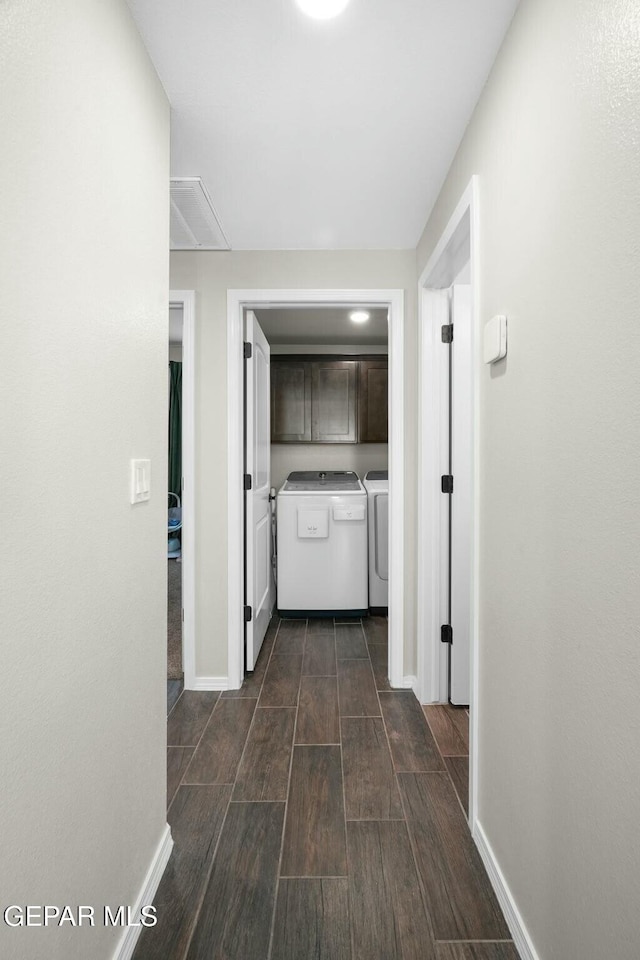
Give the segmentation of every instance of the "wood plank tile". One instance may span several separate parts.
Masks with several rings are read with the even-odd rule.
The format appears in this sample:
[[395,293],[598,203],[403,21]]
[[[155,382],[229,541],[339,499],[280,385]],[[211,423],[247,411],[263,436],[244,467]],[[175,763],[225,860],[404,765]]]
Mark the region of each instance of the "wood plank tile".
[[467,824],[447,774],[428,773],[424,774],[399,774],[398,779],[419,873],[423,884],[425,900],[436,940],[491,940],[510,939],[510,935],[476,847],[472,840]]
[[340,716],[380,716],[380,710],[370,662],[363,660],[347,660],[338,662],[338,683]]
[[395,770],[412,772],[439,771],[445,768],[434,740],[416,697],[410,690],[400,692],[380,693],[380,702],[391,749]]
[[307,624],[307,636],[316,636],[329,633],[333,636],[335,627],[333,618],[309,618]]
[[[284,814],[284,803],[230,803],[219,846],[187,956],[188,960],[222,960],[227,957],[236,960],[264,960],[267,955],[276,892],[278,865]],[[157,955],[164,957],[178,956],[165,951]]]
[[423,711],[441,754],[445,756],[463,756],[468,754],[468,747],[461,735],[451,713],[451,708],[441,704],[423,705]]
[[477,943],[437,943],[437,960],[521,960],[513,942],[491,943],[475,942]]
[[194,784],[217,783],[228,783],[233,785],[256,706],[256,701],[252,699],[229,699],[219,701],[207,726],[184,777],[184,782]]
[[336,626],[336,647],[337,659],[368,659],[368,650],[361,624],[340,624]]
[[173,799],[191,759],[195,748],[191,747],[167,747],[167,808],[170,806]]
[[388,649],[387,645],[379,644],[371,644],[369,647],[369,653],[375,680],[376,687],[378,691],[391,691],[392,689],[388,679]]
[[296,744],[340,744],[340,728],[338,706],[337,681],[336,677],[301,677],[300,693],[296,731]]
[[379,644],[388,645],[388,621],[386,617],[373,617],[364,618],[362,622],[365,635],[368,645]]
[[284,706],[293,707],[297,706],[298,694],[302,664],[302,655],[277,655],[273,653],[265,677],[259,703],[259,707],[271,707]]
[[239,690],[229,690],[221,693],[221,698],[258,698],[260,694],[262,685],[273,646],[277,628],[277,624],[273,628],[269,627],[266,634],[253,672],[245,673],[242,685]]
[[346,819],[351,820],[371,820],[402,819],[404,815],[395,777],[383,721],[377,718],[347,718],[341,720]]
[[257,708],[238,773],[233,796],[233,801],[275,801],[284,802],[287,797],[289,770],[293,741],[296,712],[294,708]]
[[293,879],[280,881],[276,912],[271,960],[351,960],[348,893],[348,882],[346,878],[325,879]]
[[335,639],[332,626],[332,633],[316,634],[307,633],[307,636],[302,671],[303,675],[312,676],[337,676],[336,663]]
[[353,624],[362,623],[362,617],[356,616],[350,616],[345,615],[341,616],[338,616],[334,618],[335,625],[342,624]]
[[446,705],[446,708],[466,748],[466,753],[469,754],[469,713],[467,708],[463,708]]
[[294,751],[282,859],[281,876],[290,877],[346,876],[346,855],[341,756],[340,746],[295,746]]
[[169,716],[167,734],[167,744],[171,746],[196,746],[207,724],[220,694],[215,691],[194,691],[188,690],[183,693]]
[[351,920],[353,935],[353,960],[435,960],[435,950],[416,872],[405,823],[396,821],[376,822],[347,822],[350,897],[352,905]]
[[167,716],[170,713],[181,694],[183,689],[183,681],[178,679],[172,679],[167,681]]
[[154,902],[157,909],[157,925],[143,929],[134,954],[134,960],[156,960],[160,957],[183,958],[196,918],[196,912],[206,883],[231,793],[230,786],[211,786],[181,786],[172,805],[168,818],[172,831],[174,846],[168,865],[160,883]]
[[281,620],[275,642],[274,653],[279,655],[303,654],[307,624],[307,620]]
[[465,811],[468,817],[469,809],[469,757],[445,757],[445,764],[453,782],[454,787]]

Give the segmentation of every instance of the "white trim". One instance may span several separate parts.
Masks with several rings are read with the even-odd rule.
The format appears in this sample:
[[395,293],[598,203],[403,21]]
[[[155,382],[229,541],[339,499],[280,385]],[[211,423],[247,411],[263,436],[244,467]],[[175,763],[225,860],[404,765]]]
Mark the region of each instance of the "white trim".
[[521,960],[540,960],[524,921],[484,830],[480,822],[476,820],[473,836],[493,888],[503,913]]
[[193,684],[189,689],[200,691],[224,691],[230,689],[229,681],[227,676],[195,676]]
[[243,453],[243,307],[241,299],[228,290],[227,295],[227,388],[228,408],[227,412],[228,460],[227,492],[228,510],[227,530],[228,546],[228,616],[227,659],[228,683],[230,689],[239,689],[243,679],[243,580],[244,576],[243,559],[243,495],[242,491]]
[[[420,290],[419,295],[419,353],[421,368],[420,377],[418,533],[418,581],[421,585],[417,600],[417,664],[421,703],[440,702],[442,672],[439,636],[446,578],[440,575],[447,567],[447,543],[445,533],[446,520],[440,489],[440,476],[447,471],[445,450],[448,440],[441,428],[447,411],[448,389],[444,375],[444,353],[438,349],[439,328],[448,320],[448,300],[446,291],[430,291]],[[439,356],[443,363],[435,362]]]
[[402,291],[392,291],[389,300],[389,478],[390,513],[389,518],[389,679],[391,687],[398,685],[404,675],[404,494],[405,482],[404,431],[405,427],[404,406],[404,295]]
[[[160,841],[153,857],[132,911],[132,916],[137,918],[141,907],[152,904],[173,848],[173,842],[170,827],[166,824]],[[112,960],[130,960],[134,952],[139,937],[143,928],[142,926],[132,926],[126,928],[114,952]]]
[[479,379],[475,374],[479,367],[479,267],[478,178],[474,175],[469,183],[422,274],[418,285],[420,357],[420,402],[418,504],[418,595],[417,623],[418,627],[417,649],[419,697],[422,703],[447,701],[442,682],[445,675],[439,629],[443,596],[443,586],[440,570],[447,559],[443,541],[443,499],[439,494],[439,476],[442,472],[444,414],[448,403],[443,386],[443,372],[434,349],[444,314],[444,287],[450,286],[455,278],[450,275],[452,256],[461,237],[468,238],[471,267],[471,320],[473,335],[472,369],[474,373],[472,389],[473,407],[472,417],[471,552],[472,556],[470,594],[470,781],[469,820],[473,831],[477,816],[478,776],[478,606],[479,528]]
[[195,292],[191,290],[170,290],[169,305],[181,305],[183,310],[182,373],[182,465],[183,487],[181,494],[183,523],[181,535],[182,591],[183,622],[182,629],[182,656],[185,689],[195,689],[196,674],[195,651],[195,534],[196,530],[195,507],[195,305]]
[[418,678],[414,675],[408,675],[403,678],[402,687],[406,689],[411,689],[417,697],[419,687],[418,682]]
[[230,689],[239,689],[243,676],[243,632],[242,609],[243,563],[242,531],[243,411],[243,369],[242,365],[243,313],[245,308],[259,309],[268,306],[312,306],[317,304],[387,306],[389,310],[389,478],[390,488],[389,671],[390,685],[399,687],[403,685],[404,635],[404,292],[400,290],[361,289],[357,290],[227,290],[228,469],[228,680]]

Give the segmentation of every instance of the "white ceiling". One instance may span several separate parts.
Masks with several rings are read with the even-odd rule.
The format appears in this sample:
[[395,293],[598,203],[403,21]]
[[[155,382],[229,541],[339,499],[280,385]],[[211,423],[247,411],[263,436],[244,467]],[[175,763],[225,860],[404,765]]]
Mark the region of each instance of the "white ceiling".
[[233,249],[358,249],[415,247],[519,0],[351,0],[342,16],[332,21],[311,20],[290,0],[127,0],[172,105],[172,176],[202,176]]
[[349,318],[349,313],[354,309],[363,309],[359,307],[276,308],[256,310],[255,312],[261,327],[270,344],[327,345],[379,345],[386,344],[388,340],[388,308],[367,308],[371,318],[364,324],[355,324]]

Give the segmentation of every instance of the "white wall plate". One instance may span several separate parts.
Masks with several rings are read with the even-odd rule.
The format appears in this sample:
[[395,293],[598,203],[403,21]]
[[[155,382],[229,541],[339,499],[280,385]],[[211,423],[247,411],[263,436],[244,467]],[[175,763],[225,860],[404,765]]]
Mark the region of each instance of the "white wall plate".
[[503,315],[496,315],[485,324],[483,340],[483,359],[486,364],[494,363],[505,357],[507,353],[507,317]]

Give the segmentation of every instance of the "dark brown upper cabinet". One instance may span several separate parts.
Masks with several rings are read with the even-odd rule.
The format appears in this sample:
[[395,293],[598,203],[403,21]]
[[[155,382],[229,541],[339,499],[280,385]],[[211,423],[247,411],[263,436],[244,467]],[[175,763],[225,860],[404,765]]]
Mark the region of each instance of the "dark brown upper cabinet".
[[273,443],[386,443],[388,434],[387,357],[364,359],[325,357],[276,357],[271,359],[271,439]]
[[312,362],[312,399],[311,403],[312,419],[312,441],[322,443],[357,443],[357,385],[358,361],[329,360]]
[[271,441],[278,443],[291,443],[310,442],[312,438],[311,421],[311,363],[298,360],[283,360],[271,361]]
[[358,405],[359,411],[359,427],[358,438],[360,443],[388,443],[388,362],[386,358],[378,360],[360,360]]

